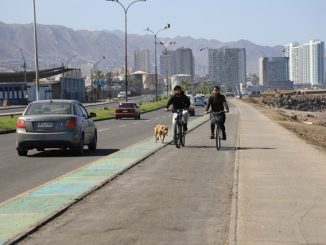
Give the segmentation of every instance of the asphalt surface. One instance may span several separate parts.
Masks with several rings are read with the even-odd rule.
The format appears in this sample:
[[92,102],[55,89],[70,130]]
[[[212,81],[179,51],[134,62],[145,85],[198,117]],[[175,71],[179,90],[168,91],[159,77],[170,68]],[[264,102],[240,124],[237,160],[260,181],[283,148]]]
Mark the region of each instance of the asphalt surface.
[[231,112],[228,116],[228,124],[227,128],[228,140],[223,142],[222,151],[216,151],[215,141],[210,139],[209,123],[206,123],[190,132],[186,136],[186,144],[184,148],[178,149],[173,145],[168,145],[117,178],[99,190],[93,193],[22,242],[22,244],[162,244],[224,244],[228,237],[229,222],[230,218],[234,167],[238,127],[238,112],[231,106]]
[[[76,156],[69,151],[65,151],[53,149],[48,150],[44,152],[39,152],[35,150],[29,151],[27,157],[19,157],[16,150],[15,141],[15,133],[0,135],[0,203],[23,192],[36,187],[93,161],[100,158],[113,153],[147,138],[153,136],[153,128],[158,123],[162,123],[171,124],[171,113],[167,113],[162,110],[152,111],[141,115],[141,120],[132,120],[128,119],[118,120],[108,120],[96,122],[98,129],[98,148],[96,152],[89,152],[86,150],[84,156]],[[202,108],[198,108],[197,112],[201,112]],[[190,116],[190,121],[194,118]]]
[[28,237],[22,244],[177,244],[287,245],[301,244],[320,245],[326,244],[325,188],[326,184],[326,154],[303,141],[247,104],[235,100],[227,120],[227,129],[228,139],[223,145],[222,151],[217,152],[212,141],[208,139],[208,123],[195,129],[187,134],[187,147],[178,150],[172,145],[167,145],[162,149],[114,179],[97,191],[89,195]]

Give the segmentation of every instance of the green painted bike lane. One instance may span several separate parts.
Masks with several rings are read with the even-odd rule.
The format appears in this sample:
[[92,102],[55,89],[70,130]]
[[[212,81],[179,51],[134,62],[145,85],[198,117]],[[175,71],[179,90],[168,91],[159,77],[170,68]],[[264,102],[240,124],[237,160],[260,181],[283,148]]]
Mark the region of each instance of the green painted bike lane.
[[[154,136],[148,139],[132,145],[110,155],[97,160],[85,166],[58,178],[44,185],[30,191],[28,191],[14,198],[0,204],[0,245],[9,244],[19,239],[55,217],[87,195],[93,191],[99,188],[115,177],[132,167],[158,150],[168,144],[172,142],[172,137],[170,136],[165,139],[165,144],[155,143]],[[188,125],[189,131],[194,129],[209,120],[208,115],[189,120]]]

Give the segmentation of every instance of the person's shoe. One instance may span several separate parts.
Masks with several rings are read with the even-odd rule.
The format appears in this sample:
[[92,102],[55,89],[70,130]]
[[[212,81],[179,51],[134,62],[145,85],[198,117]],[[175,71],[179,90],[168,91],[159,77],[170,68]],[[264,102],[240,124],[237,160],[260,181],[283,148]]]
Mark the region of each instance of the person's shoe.
[[184,124],[184,130],[185,132],[188,131],[187,124]]
[[226,140],[227,138],[226,139],[226,134],[224,132],[223,135],[222,140]]
[[214,139],[214,135],[212,135],[211,134],[210,139]]

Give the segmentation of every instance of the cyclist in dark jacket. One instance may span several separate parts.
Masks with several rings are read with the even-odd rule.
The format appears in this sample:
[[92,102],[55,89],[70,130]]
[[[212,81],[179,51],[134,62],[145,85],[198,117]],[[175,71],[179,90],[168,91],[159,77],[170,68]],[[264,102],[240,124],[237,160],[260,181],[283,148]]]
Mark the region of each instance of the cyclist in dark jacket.
[[189,115],[188,110],[191,104],[189,99],[184,93],[181,88],[182,87],[178,85],[174,87],[174,95],[171,97],[167,103],[165,110],[166,112],[170,106],[172,105],[172,110],[173,114],[172,123],[173,129],[174,127],[175,119],[177,115],[177,113],[175,113],[175,110],[179,109],[183,109],[184,131],[186,131],[188,130],[187,125]]
[[[224,95],[220,94],[220,89],[218,86],[214,86],[212,91],[212,95],[209,97],[205,112],[207,114],[209,110],[210,106],[212,112],[222,112],[221,115],[221,120],[219,121],[219,125],[222,131],[223,136],[222,140],[226,140],[225,126],[224,125],[226,117],[225,118],[225,113],[229,113],[229,108],[226,100]],[[215,122],[212,119],[210,127],[211,131],[211,136],[209,138],[214,139]]]

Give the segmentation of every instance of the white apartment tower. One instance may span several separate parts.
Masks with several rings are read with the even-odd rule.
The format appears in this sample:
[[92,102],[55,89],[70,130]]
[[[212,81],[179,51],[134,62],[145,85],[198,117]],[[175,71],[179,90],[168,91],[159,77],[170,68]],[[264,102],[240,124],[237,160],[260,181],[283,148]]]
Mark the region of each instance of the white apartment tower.
[[317,40],[310,40],[309,43],[304,44],[303,47],[303,83],[311,83],[311,85],[316,85],[325,83],[324,82],[324,42]]
[[289,58],[289,79],[294,82],[294,85],[306,85],[310,86],[323,84],[324,82],[324,46],[324,42],[317,40],[310,40],[309,42],[299,47],[299,43],[292,43],[285,45],[285,56]]
[[141,49],[139,50],[135,50],[135,56],[134,54],[135,62],[135,71],[143,71],[147,73],[150,73],[150,54],[149,50],[145,49]]

